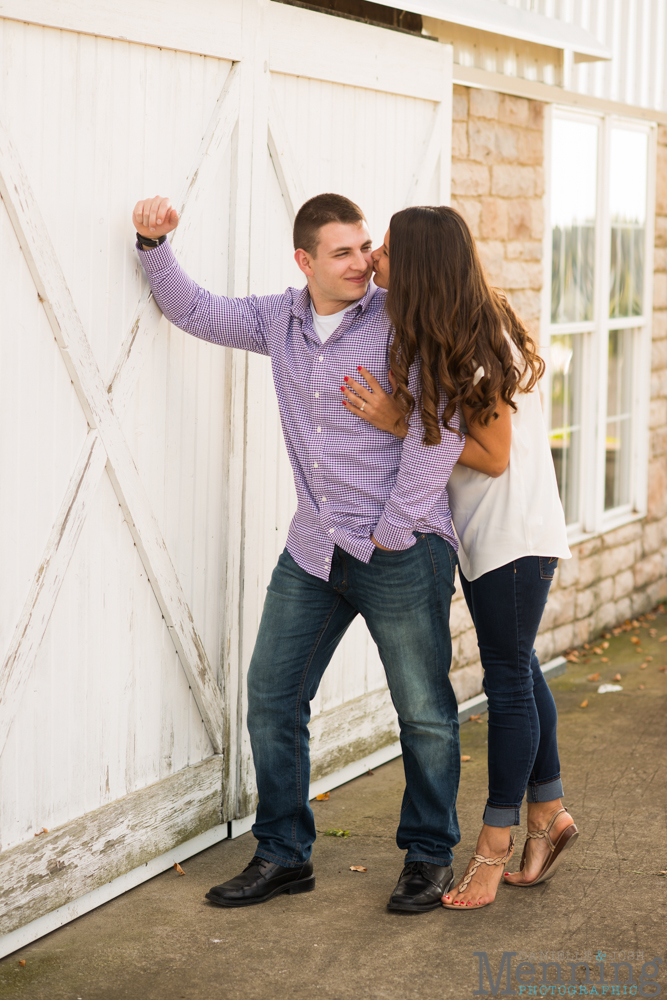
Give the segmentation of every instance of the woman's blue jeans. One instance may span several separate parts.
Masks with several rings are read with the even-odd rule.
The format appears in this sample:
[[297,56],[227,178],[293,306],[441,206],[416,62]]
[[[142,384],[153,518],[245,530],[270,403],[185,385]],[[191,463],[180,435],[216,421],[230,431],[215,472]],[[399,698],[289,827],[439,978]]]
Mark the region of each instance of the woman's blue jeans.
[[521,804],[525,793],[529,802],[543,802],[560,798],[563,793],[557,743],[557,712],[553,697],[541,671],[534,644],[557,564],[557,558],[527,556],[489,572],[469,583],[460,572],[463,592],[476,629],[484,677],[483,685],[488,701],[488,747],[489,795],[483,818],[484,824],[500,827],[519,825]]
[[311,704],[324,672],[343,635],[357,614],[362,614],[379,649],[399,723],[406,783],[396,841],[409,860],[422,860],[448,866],[460,836],[455,807],[460,775],[460,751],[457,701],[449,679],[451,648],[449,613],[454,586],[455,552],[445,540],[434,534],[418,534],[416,544],[406,551],[375,551],[368,565],[336,547],[328,582],[303,571],[286,550],[281,555],[270,582],[248,676],[248,724],[260,798],[253,833],[258,842],[257,855],[282,865],[298,867],[309,859],[316,833],[313,813],[308,802],[310,772],[308,724]]

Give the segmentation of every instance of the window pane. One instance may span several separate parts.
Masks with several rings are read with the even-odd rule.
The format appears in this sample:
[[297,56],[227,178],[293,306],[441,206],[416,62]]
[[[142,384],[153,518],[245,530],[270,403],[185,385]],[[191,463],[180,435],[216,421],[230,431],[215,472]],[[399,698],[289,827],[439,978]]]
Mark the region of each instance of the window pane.
[[610,317],[621,317],[641,315],[643,308],[644,258],[646,214],[648,137],[645,133],[614,128],[611,134],[610,187],[611,235],[610,288]]
[[598,128],[595,124],[555,119],[553,123],[551,170],[552,282],[551,318],[553,323],[593,320],[596,203],[597,195],[597,162]]
[[580,424],[581,402],[582,334],[565,336],[556,336],[551,339],[550,358],[552,376],[551,391],[551,420],[550,443],[560,494],[568,525],[579,521],[579,479],[581,428]]
[[632,356],[635,330],[625,330],[609,332],[606,444],[605,491],[605,510],[629,504],[631,496],[630,468],[632,423],[631,418],[632,394]]

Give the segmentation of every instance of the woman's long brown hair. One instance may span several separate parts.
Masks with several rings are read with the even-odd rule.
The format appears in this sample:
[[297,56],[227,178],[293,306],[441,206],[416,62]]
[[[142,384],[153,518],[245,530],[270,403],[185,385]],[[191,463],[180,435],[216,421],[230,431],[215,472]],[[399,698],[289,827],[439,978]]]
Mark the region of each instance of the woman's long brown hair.
[[[517,391],[530,392],[544,372],[544,363],[526,329],[509,304],[504,294],[488,285],[471,232],[462,216],[452,208],[442,207],[412,207],[396,213],[391,219],[389,248],[390,276],[386,310],[396,333],[390,350],[390,363],[397,380],[397,400],[409,416],[417,404],[408,387],[408,372],[417,354],[421,360],[421,384],[420,411],[425,430],[424,444],[439,444],[442,424],[448,429],[458,406],[463,403],[472,408],[474,419],[486,425],[492,420],[499,398],[516,410],[513,398]],[[485,370],[483,379],[475,387],[474,378],[479,366]],[[521,361],[515,360],[505,329],[513,341]],[[443,410],[441,400],[443,390],[448,400]]]

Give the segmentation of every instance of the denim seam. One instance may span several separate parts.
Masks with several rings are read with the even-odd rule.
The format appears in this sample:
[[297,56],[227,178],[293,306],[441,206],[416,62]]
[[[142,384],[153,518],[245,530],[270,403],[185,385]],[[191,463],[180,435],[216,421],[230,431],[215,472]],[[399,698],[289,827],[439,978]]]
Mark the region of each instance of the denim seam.
[[[519,610],[517,596],[517,584],[516,561],[514,565],[515,571],[513,577],[514,600],[516,624],[517,660],[516,665],[519,676],[519,660],[521,653],[520,643],[519,639],[520,633]],[[535,737],[532,726],[530,727],[531,751],[530,756],[531,762],[530,766],[526,771],[522,783],[522,800],[530,778],[539,746],[539,740],[535,743]],[[528,702],[523,684],[521,684],[521,692],[527,719],[530,715]]]
[[280,864],[285,867],[291,867],[297,869],[302,867],[307,862],[301,862],[295,865],[294,863],[271,853],[260,848],[256,850],[255,854],[265,860]]
[[296,701],[295,714],[295,760],[297,776],[297,810],[292,823],[292,840],[295,844],[295,857],[301,845],[296,843],[296,829],[299,815],[303,806],[302,787],[302,778],[300,762],[300,708],[307,675],[320,642],[342,598],[339,594],[314,643],[303,672]]
[[560,771],[551,778],[544,779],[540,781],[530,779],[527,784],[536,787],[554,782],[561,778],[561,773]]

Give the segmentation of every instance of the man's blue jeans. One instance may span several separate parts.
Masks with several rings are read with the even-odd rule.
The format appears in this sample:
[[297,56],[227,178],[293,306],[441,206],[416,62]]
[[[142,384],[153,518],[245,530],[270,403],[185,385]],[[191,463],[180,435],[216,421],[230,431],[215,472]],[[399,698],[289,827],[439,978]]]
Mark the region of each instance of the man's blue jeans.
[[375,551],[368,565],[335,547],[329,581],[322,581],[300,568],[286,550],[281,555],[270,582],[248,676],[248,722],[260,800],[253,832],[258,842],[257,855],[282,865],[298,867],[309,859],[316,834],[313,814],[308,801],[310,772],[308,727],[311,700],[340,640],[356,615],[361,613],[379,650],[399,722],[406,784],[397,836],[398,847],[407,852],[407,860],[422,860],[448,866],[460,835],[455,808],[460,772],[460,751],[457,703],[449,678],[451,651],[449,620],[456,556],[449,543],[435,534],[418,534],[415,546],[405,551]]

